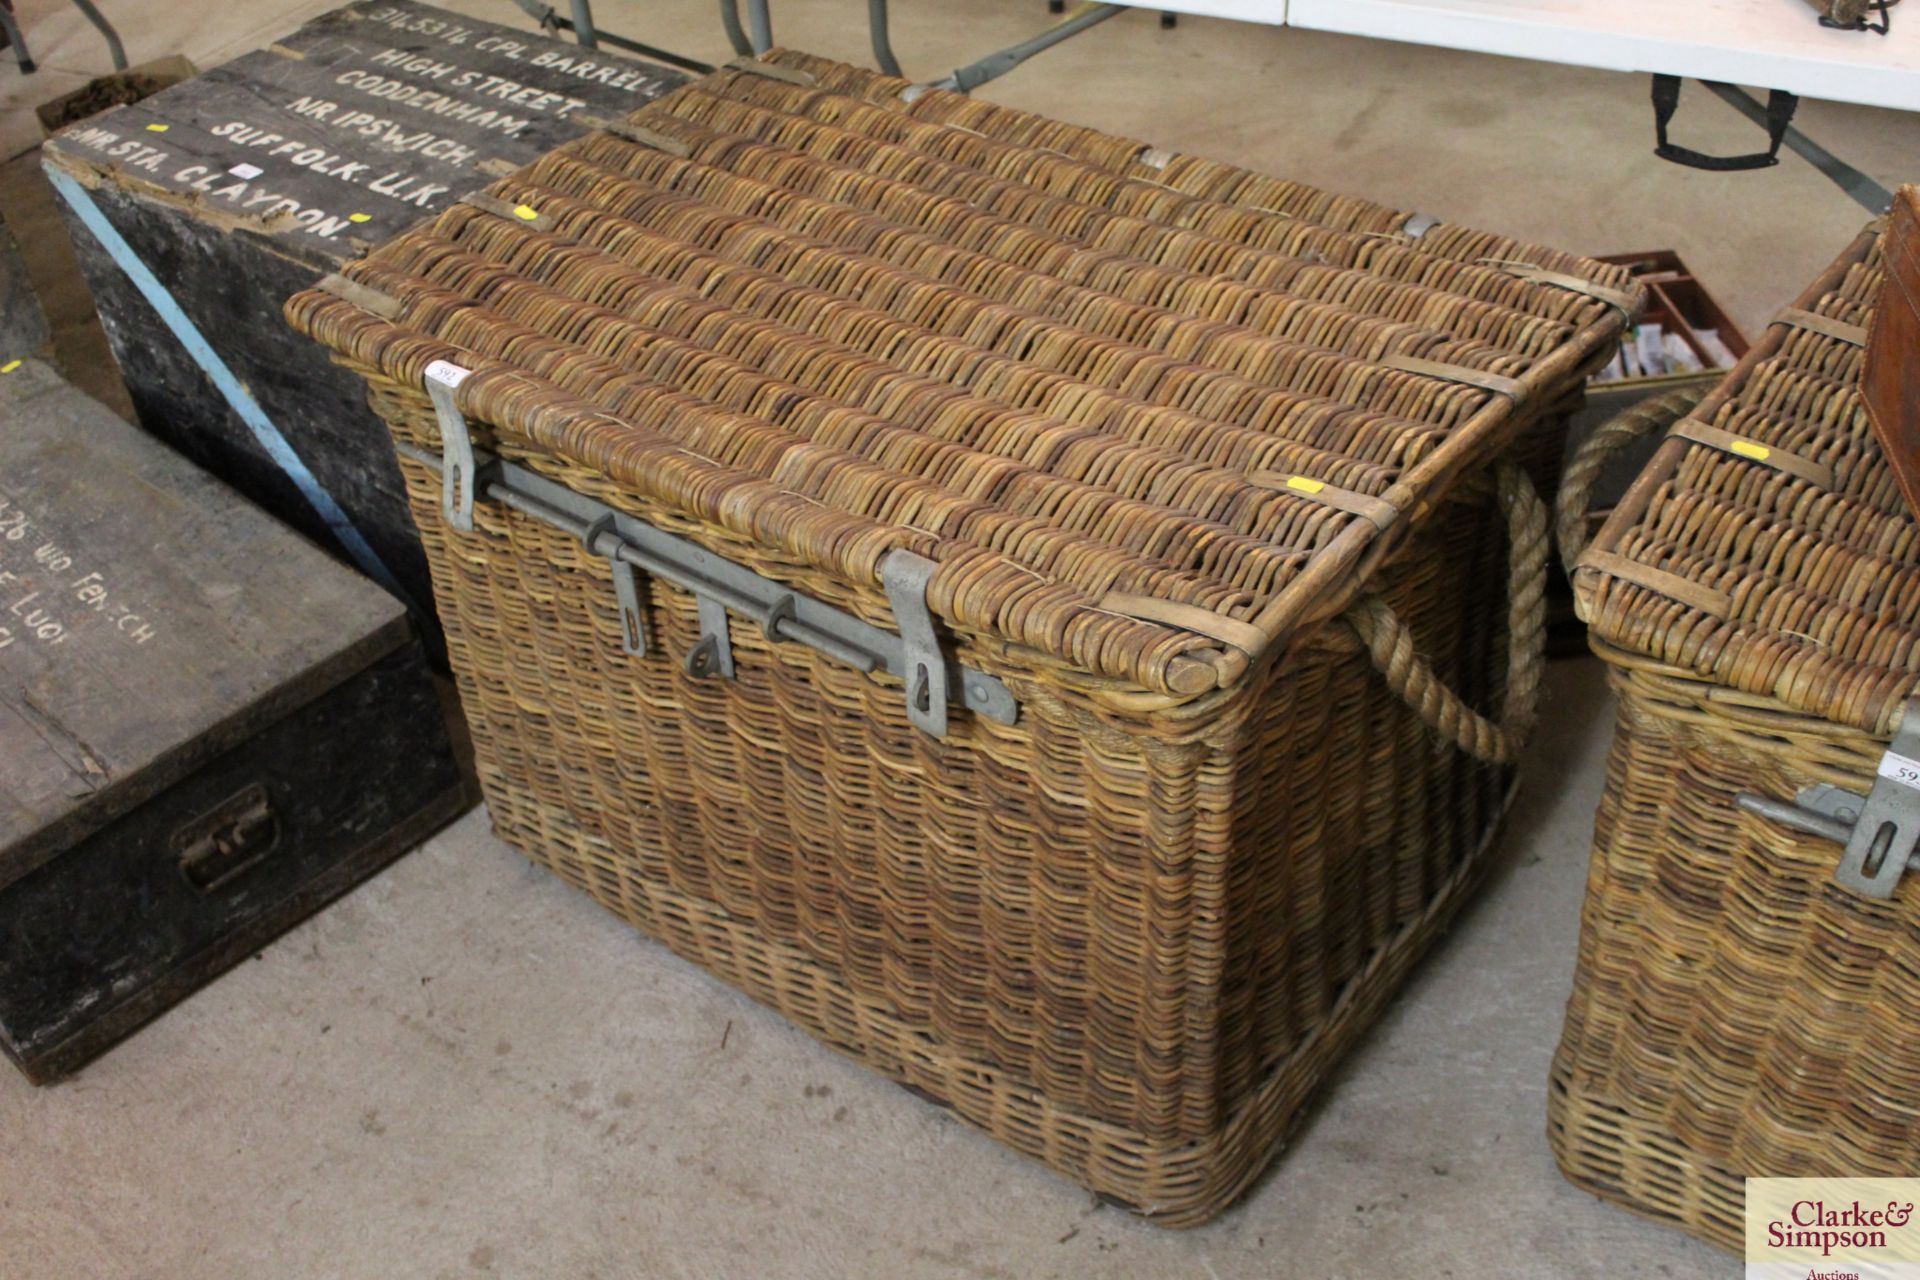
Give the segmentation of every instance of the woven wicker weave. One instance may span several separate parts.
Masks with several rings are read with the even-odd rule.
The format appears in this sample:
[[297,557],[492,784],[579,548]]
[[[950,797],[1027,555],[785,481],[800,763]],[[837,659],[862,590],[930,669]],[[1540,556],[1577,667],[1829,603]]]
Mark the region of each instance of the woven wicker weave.
[[[1743,1237],[1744,1177],[1920,1175],[1920,1044],[1920,885],[1911,874],[1886,901],[1834,883],[1844,847],[1740,806],[1741,794],[1792,804],[1801,788],[1825,782],[1865,796],[1920,676],[1920,538],[1868,427],[1858,388],[1865,329],[1881,284],[1879,244],[1869,232],[1805,293],[1722,386],[1689,414],[1684,400],[1621,427],[1620,438],[1682,418],[1574,574],[1583,613],[1620,698],[1618,725],[1596,832],[1575,987],[1551,1083],[1551,1138],[1564,1171],[1579,1185],[1735,1249]],[[1581,505],[1591,457],[1572,467],[1563,520]]]
[[[1366,1026],[1472,884],[1502,811],[1537,684],[1546,515],[1513,458],[1535,457],[1638,301],[1616,270],[1440,225],[1412,236],[1405,214],[1195,162],[1124,173],[1138,145],[929,92],[905,111],[884,79],[783,52],[765,69],[725,70],[546,157],[288,304],[290,317],[365,375],[402,448],[492,815],[503,836],[647,931],[857,1056],[1086,1184],[1170,1224],[1203,1221],[1248,1185],[1339,1052]],[[473,370],[454,397],[483,449],[892,632],[882,565],[904,548],[935,563],[925,598],[957,660],[1018,697],[1017,722],[957,712],[941,736],[913,726],[900,683],[732,619],[733,680],[695,678],[679,659],[705,642],[695,598],[656,577],[646,585],[647,657],[628,655],[605,556],[520,509],[481,501],[471,534],[450,526],[429,456],[445,444],[422,374],[437,359]]]

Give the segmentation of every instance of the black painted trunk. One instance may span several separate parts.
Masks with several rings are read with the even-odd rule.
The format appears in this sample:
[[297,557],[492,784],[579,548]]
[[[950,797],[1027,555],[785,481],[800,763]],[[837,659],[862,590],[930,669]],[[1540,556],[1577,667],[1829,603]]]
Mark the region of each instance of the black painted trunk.
[[70,1072],[362,880],[465,808],[467,800],[423,650],[399,605],[220,484],[75,391],[35,360],[0,378],[0,1047],[35,1081]]

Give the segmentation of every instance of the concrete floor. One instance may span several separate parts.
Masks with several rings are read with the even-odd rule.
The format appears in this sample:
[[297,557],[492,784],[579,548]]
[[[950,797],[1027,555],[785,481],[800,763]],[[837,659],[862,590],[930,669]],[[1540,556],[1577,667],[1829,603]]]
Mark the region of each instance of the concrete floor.
[[1597,1201],[1560,1180],[1544,1140],[1544,1083],[1570,975],[1590,820],[1600,789],[1609,707],[1597,663],[1554,664],[1542,740],[1491,886],[1328,1089],[1303,1135],[1241,1206],[1203,1229],[1173,1233],[1120,1213],[847,1060],[633,932],[491,838],[478,812],[65,1084],[40,1091],[0,1074],[0,1276],[234,1279],[487,1276],[671,1280],[746,1277],[1034,1280],[1044,1277],[1363,1280],[1397,1275],[1632,1278],[1735,1276],[1735,1259]]
[[[1116,1212],[836,1055],[605,915],[493,839],[478,812],[64,1085],[37,1091],[0,1072],[0,1277],[746,1277],[1018,1277],[1733,1276],[1735,1260],[1579,1194],[1558,1178],[1543,1138],[1544,1079],[1569,981],[1587,843],[1610,724],[1598,665],[1580,659],[1554,666],[1544,733],[1493,884],[1331,1086],[1295,1147],[1239,1208],[1205,1229],[1174,1235]],[[1644,79],[1195,19],[1161,32],[1147,15],[1125,15],[984,90],[987,96],[1588,252],[1675,246],[1751,329],[1832,258],[1864,215],[1798,161],[1755,176],[1696,174],[1653,160]],[[204,66],[275,37],[328,0],[225,0],[213,22],[197,6],[109,4],[135,60],[183,49]],[[23,0],[23,23],[47,71],[29,79],[0,64],[0,156],[20,153],[36,139],[29,108],[105,68],[105,53],[75,12],[54,0]],[[910,71],[929,77],[1044,19],[1037,1],[955,0],[897,6],[896,44]],[[1810,101],[1804,127],[1886,183],[1913,176],[1920,119]],[[710,59],[725,52],[707,0],[601,1],[602,25]],[[775,10],[781,39],[825,54],[866,61],[857,3],[788,3]],[[1691,146],[1748,150],[1751,130],[1701,92],[1683,117]],[[448,7],[518,22],[504,0],[459,0]],[[30,170],[16,163],[0,185],[0,204],[19,200]]]

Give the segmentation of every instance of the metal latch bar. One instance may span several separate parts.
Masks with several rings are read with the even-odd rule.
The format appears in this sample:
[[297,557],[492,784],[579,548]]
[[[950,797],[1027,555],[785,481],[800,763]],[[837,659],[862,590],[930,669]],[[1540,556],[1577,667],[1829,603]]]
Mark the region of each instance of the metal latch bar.
[[[759,621],[771,642],[798,642],[868,674],[883,669],[907,685],[910,720],[930,733],[944,734],[950,702],[1003,724],[1018,722],[1019,702],[1000,679],[956,663],[941,650],[924,591],[933,563],[901,549],[882,562],[882,578],[903,633],[893,633],[781,584],[701,546],[596,501],[522,467],[483,455],[476,470],[479,494],[582,539],[593,554],[673,584],[696,596],[703,637],[685,660],[690,674],[732,676],[733,657],[728,636],[729,612]],[[402,443],[400,453],[433,469],[445,465],[430,452]]]
[[1736,802],[1744,809],[1806,833],[1847,845],[1835,872],[1836,883],[1868,897],[1892,899],[1906,871],[1920,872],[1920,699],[1909,701],[1900,728],[1878,766],[1876,782],[1867,796],[1825,783],[1800,789],[1792,805],[1753,794],[1739,794]]

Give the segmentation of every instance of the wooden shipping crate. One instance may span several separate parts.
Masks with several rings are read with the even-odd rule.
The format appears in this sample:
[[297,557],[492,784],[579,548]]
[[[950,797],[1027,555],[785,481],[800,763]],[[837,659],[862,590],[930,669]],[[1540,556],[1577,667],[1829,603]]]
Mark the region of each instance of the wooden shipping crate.
[[[430,605],[430,584],[385,433],[355,383],[277,321],[279,304],[351,258],[585,129],[584,118],[626,112],[686,78],[671,68],[593,51],[404,0],[368,0],[319,17],[278,42],[130,106],[117,108],[61,132],[43,146],[48,168],[73,177],[237,377],[411,600]],[[141,425],[323,545],[336,545],[327,524],[93,232],[68,211],[68,225]]]
[[651,934],[1020,1150],[1164,1223],[1200,1222],[1238,1196],[1476,881],[1508,798],[1540,674],[1547,517],[1525,474],[1639,303],[1621,270],[785,51],[691,84],[533,164],[288,304],[290,318],[365,377],[401,448],[494,823],[503,837]]
[[1683,398],[1641,412],[1596,437],[1601,452],[1644,432],[1666,431],[1652,459],[1571,571],[1583,616],[1620,702],[1594,842],[1575,981],[1550,1086],[1550,1137],[1563,1171],[1579,1186],[1737,1251],[1745,1237],[1745,1180],[1754,1177],[1920,1177],[1920,1047],[1920,850],[1920,529],[1871,430],[1860,387],[1868,334],[1888,276],[1878,226],[1865,231],[1770,327],[1726,380],[1694,408]]
[[465,807],[466,797],[422,648],[399,604],[164,447],[81,395],[40,362],[28,359],[0,376],[0,1047],[36,1082],[69,1073],[407,850]]

